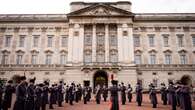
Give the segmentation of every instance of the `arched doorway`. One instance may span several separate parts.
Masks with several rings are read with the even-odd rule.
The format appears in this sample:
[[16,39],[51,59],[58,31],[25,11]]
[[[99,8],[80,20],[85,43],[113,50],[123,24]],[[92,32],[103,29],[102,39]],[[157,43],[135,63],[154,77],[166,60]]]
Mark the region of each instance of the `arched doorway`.
[[99,70],[95,72],[93,79],[93,85],[94,89],[98,84],[102,87],[105,83],[107,87],[108,85],[108,77],[106,71],[102,70]]

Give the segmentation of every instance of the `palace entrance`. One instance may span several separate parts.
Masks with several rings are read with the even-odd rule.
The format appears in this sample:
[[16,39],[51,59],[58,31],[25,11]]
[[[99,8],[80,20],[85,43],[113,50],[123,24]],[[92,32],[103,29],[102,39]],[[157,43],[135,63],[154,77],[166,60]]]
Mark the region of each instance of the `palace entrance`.
[[101,70],[99,70],[95,72],[93,79],[93,85],[94,89],[98,84],[102,87],[105,83],[107,87],[108,85],[108,76],[106,72],[107,71]]

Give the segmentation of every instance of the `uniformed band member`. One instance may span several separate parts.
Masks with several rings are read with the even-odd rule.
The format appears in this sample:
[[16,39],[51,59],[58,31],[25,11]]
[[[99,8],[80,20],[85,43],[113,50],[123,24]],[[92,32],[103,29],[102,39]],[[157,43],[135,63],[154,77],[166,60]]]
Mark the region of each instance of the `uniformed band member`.
[[13,110],[25,110],[25,104],[27,93],[27,89],[26,91],[27,86],[26,77],[25,76],[21,76],[20,78],[20,82],[16,88],[16,99]]
[[166,87],[164,83],[162,83],[161,86],[162,86],[160,92],[161,90],[161,100],[163,101],[163,105],[167,105],[167,92],[168,92]]
[[10,79],[7,83],[6,87],[5,85],[5,89],[4,93],[5,93],[3,98],[2,105],[3,110],[9,110],[7,109],[11,108],[12,96],[12,95],[14,91],[13,85],[12,87],[13,81],[11,80]]
[[25,110],[34,110],[35,105],[34,101],[35,93],[34,89],[35,91],[35,87],[34,84],[36,79],[34,78],[32,79],[30,79],[29,84],[27,88],[27,99],[25,103]]
[[48,104],[48,96],[49,90],[48,85],[49,87],[49,82],[45,81],[44,80],[44,85],[42,89],[42,99],[41,97],[42,102],[41,106],[42,110],[46,110],[46,104]]
[[64,87],[63,81],[59,81],[61,82],[59,83],[57,91],[58,91],[57,94],[58,106],[61,107],[62,107],[62,103],[64,100],[64,90],[63,85]]
[[100,104],[101,98],[101,90],[100,85],[97,85],[96,90],[95,99],[96,97],[96,103],[99,104]]
[[156,108],[157,106],[158,101],[157,103],[157,101],[156,90],[154,85],[151,85],[151,89],[149,93],[151,100],[152,105],[153,103],[153,108]]
[[65,102],[68,103],[69,99],[69,86],[67,85],[65,89]]
[[130,103],[132,100],[132,92],[133,90],[130,84],[128,84],[127,93],[128,99]]
[[79,85],[76,85],[75,90],[75,102],[78,103],[79,101]]
[[56,97],[55,95],[57,94],[55,94],[57,87],[56,89],[55,84],[52,84],[52,86],[49,90],[50,94],[49,103],[49,109],[54,109],[53,106],[53,104],[56,104],[56,100],[57,102]]
[[71,83],[71,87],[70,85],[69,90],[68,92],[69,94],[69,104],[72,105],[73,105],[74,95],[74,83]]
[[110,98],[111,102],[111,105],[110,110],[119,110],[118,96],[119,87],[118,89],[117,85],[117,81],[113,80],[112,81],[112,87],[109,88],[111,96]]
[[45,85],[41,83],[42,84],[38,84],[35,89],[35,110],[40,110],[42,103],[42,87]]
[[136,100],[138,104],[138,106],[141,106],[142,102],[142,89],[143,91],[141,84],[138,82],[136,86]]
[[120,92],[121,90],[121,95],[122,105],[125,105],[126,99],[126,95],[125,90],[126,92],[126,86],[125,88],[123,81],[121,84]]
[[172,106],[172,110],[176,110],[176,104],[177,106],[176,97],[176,93],[175,95],[176,91],[176,87],[175,89],[173,82],[170,82],[169,85],[168,89],[169,99]]
[[87,104],[87,102],[88,96],[87,98],[88,94],[87,96],[88,92],[88,86],[85,86],[83,89],[83,96],[84,104]]
[[107,101],[108,93],[108,89],[105,84],[102,89],[102,95],[104,99],[105,103]]

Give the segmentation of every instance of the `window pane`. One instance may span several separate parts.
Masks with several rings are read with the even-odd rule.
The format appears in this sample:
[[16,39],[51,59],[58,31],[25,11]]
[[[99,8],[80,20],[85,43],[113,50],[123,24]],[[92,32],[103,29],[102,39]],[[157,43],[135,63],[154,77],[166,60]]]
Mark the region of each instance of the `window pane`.
[[52,47],[52,42],[53,36],[48,36],[48,47]]
[[87,63],[91,63],[92,61],[92,54],[91,53],[87,53],[87,55],[85,52],[84,58],[84,62]]
[[164,36],[163,38],[164,42],[164,46],[167,47],[168,47],[169,43],[168,40],[169,42],[169,37],[168,36]]
[[6,36],[5,41],[5,47],[10,47],[11,41],[11,36]]
[[183,47],[183,36],[178,36],[178,45],[179,47]]
[[181,64],[187,64],[187,59],[186,55],[180,55],[180,60]]
[[165,55],[165,64],[171,64],[171,55]]
[[154,45],[154,36],[149,36],[149,44],[152,48]]
[[33,64],[37,64],[37,55],[32,55],[31,63]]
[[4,55],[3,54],[1,63],[4,64],[8,64],[8,55]]
[[141,64],[141,55],[135,55],[135,64]]
[[16,64],[22,64],[22,55],[17,55]]
[[195,36],[192,37],[193,46],[195,46]]
[[51,55],[46,55],[46,64],[51,64]]
[[84,42],[85,45],[91,46],[92,44],[92,36],[90,35],[85,35]]
[[136,36],[135,38],[134,36],[134,45],[135,47],[139,47],[140,45],[140,37]]
[[66,55],[61,55],[60,62],[60,64],[66,64],[67,60],[67,59]]
[[24,47],[25,40],[25,36],[20,36],[19,43],[19,47]]
[[38,47],[38,46],[39,37],[38,36],[34,36],[33,39],[33,47]]
[[150,64],[156,64],[156,56],[154,55],[150,55]]
[[62,37],[61,42],[61,46],[63,47],[67,47],[68,43],[68,37]]

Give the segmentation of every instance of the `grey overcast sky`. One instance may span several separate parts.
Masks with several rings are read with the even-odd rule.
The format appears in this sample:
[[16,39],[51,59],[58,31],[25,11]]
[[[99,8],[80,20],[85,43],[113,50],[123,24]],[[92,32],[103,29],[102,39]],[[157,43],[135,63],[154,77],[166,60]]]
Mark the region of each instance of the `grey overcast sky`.
[[[70,2],[76,1],[95,2],[109,2],[122,1],[120,0],[0,0],[0,14],[59,14],[68,13],[70,9],[70,5],[69,7]],[[195,13],[195,0],[131,0],[132,4],[132,11],[135,13]],[[126,1],[125,0],[121,0],[124,1]]]

